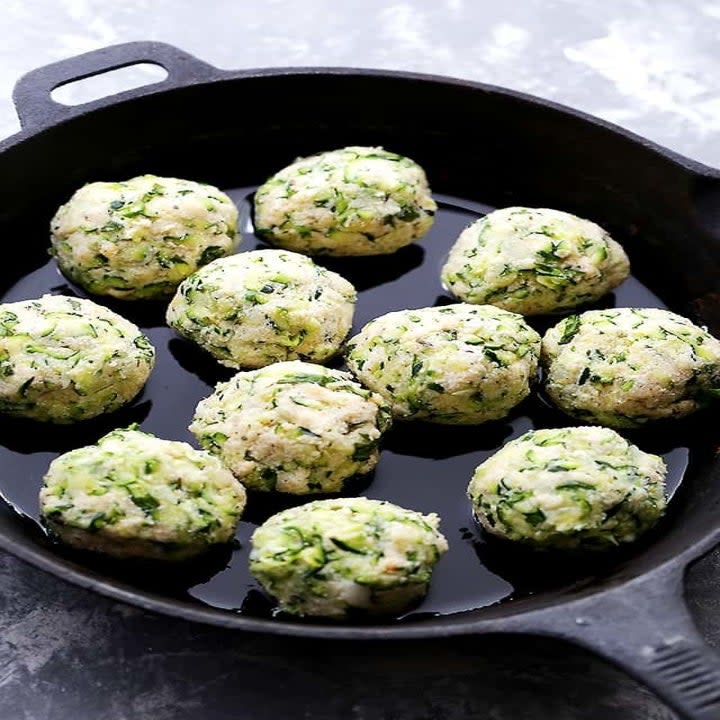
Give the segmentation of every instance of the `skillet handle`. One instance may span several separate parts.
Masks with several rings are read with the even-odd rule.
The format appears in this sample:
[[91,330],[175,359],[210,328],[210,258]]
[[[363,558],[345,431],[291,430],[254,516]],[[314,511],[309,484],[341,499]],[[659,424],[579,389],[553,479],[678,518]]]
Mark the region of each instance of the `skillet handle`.
[[[92,108],[97,108],[121,99],[216,78],[222,75],[222,71],[171,45],[159,42],[140,41],[116,45],[82,54],[33,70],[21,77],[14,88],[13,99],[22,129],[37,129],[49,126]],[[57,87],[106,72],[141,63],[150,63],[164,68],[168,74],[167,79],[113,95],[111,100],[104,98],[75,106],[67,106],[53,100],[50,94]]]
[[670,567],[599,595],[540,612],[526,631],[561,638],[595,652],[625,670],[652,690],[685,720],[718,720],[720,716],[720,654],[706,644],[689,613],[683,597],[684,568]]

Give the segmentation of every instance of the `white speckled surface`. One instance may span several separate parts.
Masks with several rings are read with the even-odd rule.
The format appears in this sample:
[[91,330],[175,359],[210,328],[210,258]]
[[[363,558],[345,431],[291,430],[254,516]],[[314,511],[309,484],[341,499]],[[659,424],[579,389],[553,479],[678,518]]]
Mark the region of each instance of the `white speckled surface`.
[[[128,40],[149,39],[169,42],[223,68],[293,65],[343,65],[415,70],[485,81],[540,95],[601,116],[698,160],[720,167],[720,0],[430,0],[399,2],[372,0],[245,1],[129,0],[113,4],[96,0],[3,0],[0,4],[0,137],[19,129],[9,97],[15,80],[27,70],[77,53]],[[373,719],[594,720],[668,720],[675,716],[637,683],[583,652],[558,643],[522,638],[397,646],[380,651],[336,644],[320,658],[317,645],[237,635],[150,615],[66,585],[5,555],[0,558],[0,720],[140,720],[306,718],[310,720]],[[717,592],[720,582],[720,556],[717,552],[691,572],[689,598],[704,633],[716,644],[720,638]],[[67,89],[72,99],[81,99],[80,89]],[[99,87],[113,89],[108,78]]]
[[29,69],[84,51],[127,40],[150,39],[173,43],[223,68],[292,65],[344,65],[415,70],[494,83],[566,103],[619,124],[682,153],[711,164],[720,165],[720,58],[716,48],[720,31],[720,2],[716,0],[609,0],[605,2],[568,0],[523,0],[507,3],[466,0],[417,0],[410,2],[312,0],[300,11],[297,1],[271,0],[256,3],[239,0],[219,0],[205,5],[184,0],[127,0],[114,6],[98,0],[3,0],[0,31],[0,137],[18,129],[9,99],[14,80]]

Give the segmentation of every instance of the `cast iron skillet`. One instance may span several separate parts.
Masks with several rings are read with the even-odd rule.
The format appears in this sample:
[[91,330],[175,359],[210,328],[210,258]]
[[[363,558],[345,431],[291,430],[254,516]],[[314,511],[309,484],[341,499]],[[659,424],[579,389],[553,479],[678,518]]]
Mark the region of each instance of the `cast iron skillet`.
[[[436,277],[444,256],[460,228],[489,209],[516,204],[562,208],[603,224],[627,246],[636,275],[606,303],[668,306],[720,331],[720,174],[598,120],[535,98],[480,84],[415,74],[346,69],[289,69],[222,72],[168,45],[140,42],[93,52],[31,72],[19,81],[14,96],[23,131],[0,144],[0,229],[6,249],[0,291],[5,300],[24,299],[46,292],[77,292],[60,277],[45,253],[48,218],[78,185],[97,179],[121,179],[144,172],[206,180],[231,191],[242,210],[247,249],[257,244],[248,228],[251,191],[259,182],[296,156],[350,144],[377,144],[411,156],[425,167],[442,205],[435,228],[426,240],[391,257],[328,263],[348,276],[362,290],[356,326],[387,310],[449,302]],[[36,523],[38,486],[47,463],[56,453],[93,441],[110,428],[135,421],[165,437],[190,439],[184,428],[194,405],[224,373],[162,325],[162,307],[126,304],[113,306],[146,328],[159,350],[159,362],[144,395],[131,407],[109,418],[67,429],[7,420],[0,421],[0,489],[8,503],[0,503],[0,545],[16,555],[71,582],[155,611],[230,628],[318,638],[385,639],[514,632],[556,636],[594,650],[650,685],[678,711],[696,720],[720,717],[720,661],[699,636],[681,598],[685,567],[720,541],[720,467],[713,454],[718,425],[709,412],[679,424],[630,435],[645,449],[663,453],[670,464],[673,495],[668,516],[652,536],[624,554],[588,561],[530,557],[486,541],[473,529],[463,491],[473,467],[510,438],[534,426],[572,424],[537,398],[528,401],[506,421],[473,428],[436,428],[419,424],[399,426],[389,435],[376,476],[356,491],[440,514],[452,549],[438,566],[429,599],[415,611],[394,621],[336,625],[278,617],[244,571],[251,526],[279,507],[255,497],[239,533],[240,547],[175,574],[103,563],[52,547]],[[75,107],[60,106],[49,97],[52,89],[69,82],[140,62],[160,64],[170,74],[165,81]]]

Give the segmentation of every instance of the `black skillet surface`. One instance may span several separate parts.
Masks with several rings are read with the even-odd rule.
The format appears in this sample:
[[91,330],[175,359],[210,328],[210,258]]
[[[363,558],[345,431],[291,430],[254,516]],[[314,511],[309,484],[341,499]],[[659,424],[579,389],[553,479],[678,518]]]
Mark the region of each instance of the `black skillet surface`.
[[[320,261],[349,278],[360,292],[355,329],[385,311],[450,302],[437,275],[452,242],[463,227],[492,208],[514,204],[558,207],[599,221],[627,246],[636,274],[601,305],[668,307],[712,325],[718,321],[717,177],[709,170],[674,157],[617,130],[552,106],[484,86],[408,75],[342,70],[223,73],[167,45],[136,43],[93,53],[33,72],[19,83],[15,96],[25,131],[0,146],[0,223],[4,236],[21,238],[23,254],[5,265],[0,280],[4,302],[50,293],[77,293],[46,258],[47,224],[56,206],[83,182],[149,172],[206,180],[225,188],[240,206],[245,250],[255,248],[250,213],[253,186],[298,155],[349,144],[379,144],[411,156],[426,167],[441,206],[434,227],[424,240],[389,257]],[[720,712],[720,676],[716,657],[702,645],[680,601],[682,572],[687,562],[712,546],[720,536],[718,470],[712,456],[718,433],[714,416],[707,412],[684,421],[627,435],[643,449],[663,454],[670,468],[669,491],[674,494],[666,520],[647,538],[630,550],[594,558],[537,556],[486,540],[474,529],[464,491],[474,467],[509,440],[531,428],[573,424],[535,394],[505,420],[480,426],[453,428],[415,423],[399,424],[388,434],[378,469],[350,491],[439,515],[451,549],[438,565],[427,600],[403,617],[345,626],[279,616],[247,572],[248,539],[255,525],[291,502],[252,496],[235,545],[182,568],[159,570],[153,566],[105,561],[50,545],[37,523],[37,494],[46,465],[56,454],[94,441],[111,428],[135,422],[161,437],[193,441],[186,428],[195,406],[228,372],[163,326],[164,307],[152,304],[105,303],[145,328],[158,352],[158,363],[144,392],[132,406],[105,418],[65,429],[0,419],[0,489],[8,504],[0,508],[0,544],[28,560],[77,583],[151,609],[229,627],[317,637],[385,638],[507,631],[553,634],[594,648],[629,669],[690,717],[716,718]],[[61,109],[48,98],[49,89],[69,80],[141,61],[161,63],[171,74],[167,81],[82,107]],[[229,118],[221,100],[241,97],[249,112]],[[290,116],[272,112],[279,99],[296,111]],[[540,332],[559,318],[532,321]]]
[[[560,555],[546,560],[534,554],[513,552],[502,543],[487,543],[474,526],[465,492],[474,468],[508,441],[533,428],[573,424],[535,394],[506,419],[480,426],[447,427],[421,423],[397,423],[384,442],[381,461],[372,475],[355,482],[348,493],[389,500],[401,506],[439,514],[451,549],[437,567],[429,595],[423,603],[401,619],[408,623],[424,617],[472,610],[555,587],[562,588],[586,581],[615,564],[618,558],[601,555],[572,562]],[[38,521],[38,490],[48,464],[57,454],[94,442],[110,429],[135,422],[160,437],[196,443],[187,428],[198,402],[212,392],[214,384],[233,375],[191,343],[178,337],[164,322],[165,303],[128,303],[95,298],[143,327],[157,350],[157,364],[142,395],[131,406],[107,417],[73,426],[48,428],[10,418],[0,418],[0,465],[5,469],[2,485],[3,498],[27,518]],[[272,617],[274,607],[248,572],[249,538],[256,526],[281,509],[306,500],[251,494],[234,548],[221,549],[211,558],[168,571],[162,566],[114,562],[57,548],[65,556],[146,589],[155,590],[165,595],[255,617]],[[452,242],[466,225],[491,209],[485,206],[440,196],[436,225],[423,241],[387,258],[317,259],[354,282],[360,292],[353,332],[375,317],[388,311],[454,302],[440,286],[439,271]],[[697,423],[690,421],[659,432],[635,433],[642,448],[663,454],[669,466],[669,490],[672,494],[679,486],[690,458],[708,444],[707,432],[697,432]],[[5,303],[52,293],[88,296],[61,276],[54,261],[39,256],[40,268],[23,276],[1,298]],[[633,277],[602,302],[604,306],[664,307],[662,301]],[[240,250],[261,246],[252,234],[251,208],[253,188],[228,189],[241,212],[240,223],[246,238]],[[560,318],[548,318],[532,322],[540,332]]]

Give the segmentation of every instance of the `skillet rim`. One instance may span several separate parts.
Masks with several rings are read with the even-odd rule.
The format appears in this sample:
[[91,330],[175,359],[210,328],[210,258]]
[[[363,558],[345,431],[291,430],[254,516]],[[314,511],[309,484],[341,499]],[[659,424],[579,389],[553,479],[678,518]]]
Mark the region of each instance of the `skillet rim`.
[[[21,130],[0,140],[0,154],[39,134],[97,110],[107,109],[145,96],[165,94],[191,86],[200,86],[236,80],[270,77],[339,76],[394,78],[431,84],[460,87],[506,97],[531,105],[543,107],[612,133],[646,149],[695,175],[708,179],[720,179],[720,170],[669,148],[612,122],[565,104],[502,86],[444,75],[378,68],[339,66],[276,66],[231,70],[221,69],[193,58],[206,71],[197,76],[191,73],[174,79],[172,69],[149,55],[147,60],[137,59],[122,65],[123,67],[146,62],[165,68],[169,73],[166,79],[75,105],[65,105],[49,99],[45,105],[56,117],[43,121],[36,118],[26,126],[21,122]],[[48,70],[62,67],[67,62],[88,58],[101,50],[82,54],[37,68],[26,73],[16,82],[13,94],[13,102],[19,118],[22,105],[35,87],[23,88],[25,83],[42,77]],[[137,46],[144,48],[161,47],[179,51],[167,43],[138,41],[110,47],[110,49]],[[111,68],[94,71],[77,78],[72,77],[49,85],[51,91],[64,85],[110,71]]]

